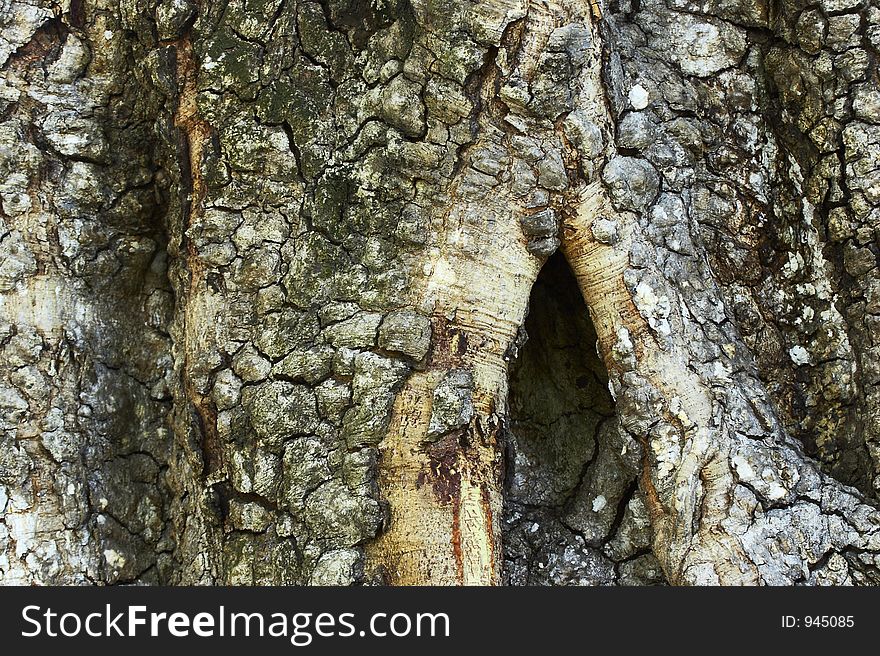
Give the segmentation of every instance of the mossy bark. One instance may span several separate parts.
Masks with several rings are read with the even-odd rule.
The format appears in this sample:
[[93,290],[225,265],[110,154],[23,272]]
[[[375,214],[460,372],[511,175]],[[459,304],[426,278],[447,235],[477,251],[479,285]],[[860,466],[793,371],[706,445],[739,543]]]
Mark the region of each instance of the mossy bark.
[[415,584],[877,583],[880,461],[880,279],[877,275],[880,184],[874,165],[880,145],[880,10],[857,0],[775,4],[756,1],[694,3],[497,0],[445,4],[423,0],[85,1],[10,5],[2,10],[0,105],[0,364],[0,579],[6,583]]

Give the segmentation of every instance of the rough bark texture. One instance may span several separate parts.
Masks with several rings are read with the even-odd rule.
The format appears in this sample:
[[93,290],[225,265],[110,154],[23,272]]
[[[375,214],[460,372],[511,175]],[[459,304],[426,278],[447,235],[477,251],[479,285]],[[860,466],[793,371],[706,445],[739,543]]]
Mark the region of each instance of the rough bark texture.
[[866,0],[776,3],[753,0],[488,1],[370,0],[80,0],[58,3],[0,1],[0,581],[6,583],[327,584],[868,584],[880,582],[880,248],[880,83],[880,8]]

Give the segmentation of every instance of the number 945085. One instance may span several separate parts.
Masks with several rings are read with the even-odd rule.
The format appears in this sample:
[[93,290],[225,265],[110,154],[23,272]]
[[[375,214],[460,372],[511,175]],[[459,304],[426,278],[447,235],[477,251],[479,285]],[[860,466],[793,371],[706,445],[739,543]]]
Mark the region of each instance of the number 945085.
[[854,616],[814,615],[807,615],[800,617],[789,615],[782,616],[782,626],[785,628],[849,628],[854,626]]

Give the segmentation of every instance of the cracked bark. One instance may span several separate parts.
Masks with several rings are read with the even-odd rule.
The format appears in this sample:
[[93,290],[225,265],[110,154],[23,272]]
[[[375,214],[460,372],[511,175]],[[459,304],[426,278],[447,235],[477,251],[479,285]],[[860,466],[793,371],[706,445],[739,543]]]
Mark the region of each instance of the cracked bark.
[[755,0],[704,3],[495,0],[477,3],[240,0],[69,3],[13,2],[2,10],[0,301],[0,580],[7,583],[338,584],[876,584],[880,531],[878,202],[880,9],[855,0],[770,4]]

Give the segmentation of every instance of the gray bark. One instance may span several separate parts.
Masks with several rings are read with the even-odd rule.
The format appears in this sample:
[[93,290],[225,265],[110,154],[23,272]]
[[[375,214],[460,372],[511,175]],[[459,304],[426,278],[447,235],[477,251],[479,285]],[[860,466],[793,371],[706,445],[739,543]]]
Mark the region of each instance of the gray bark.
[[867,0],[773,3],[745,0],[613,2],[286,0],[78,0],[60,4],[9,0],[0,14],[0,583],[322,584],[861,584],[877,582],[880,547],[880,279],[878,275],[880,110],[880,7]]

